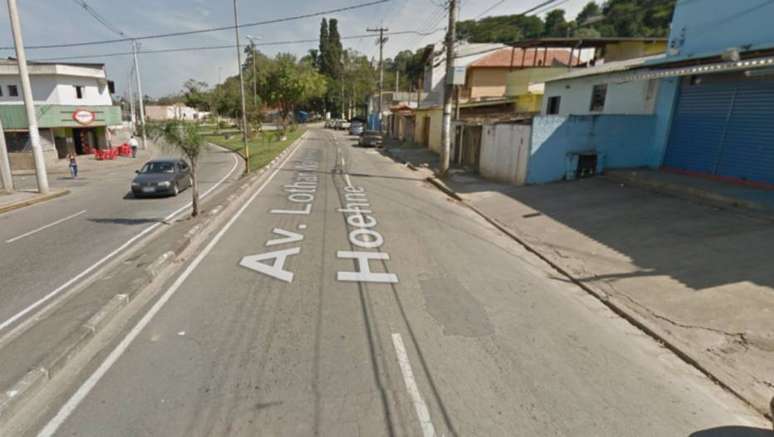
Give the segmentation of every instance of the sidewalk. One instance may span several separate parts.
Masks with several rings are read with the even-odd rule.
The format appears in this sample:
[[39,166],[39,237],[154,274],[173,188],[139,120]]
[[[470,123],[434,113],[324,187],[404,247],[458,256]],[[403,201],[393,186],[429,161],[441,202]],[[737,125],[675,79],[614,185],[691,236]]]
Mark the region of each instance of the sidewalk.
[[16,191],[10,194],[0,189],[0,214],[49,200],[68,194],[70,190],[60,189],[52,189],[48,194],[42,195],[32,191]]
[[[93,155],[80,155],[76,157],[78,164],[79,174],[93,172],[91,171],[123,167],[131,165],[135,165],[139,168],[143,163],[154,155],[155,149],[150,148],[146,150],[138,150],[136,158],[126,157],[118,157],[114,160],[108,160],[100,161],[95,159]],[[60,175],[70,173],[69,166],[69,162],[65,159],[61,159],[47,166],[48,174]],[[13,176],[34,175],[35,170],[12,170]]]
[[[624,317],[656,337],[684,358],[747,401],[762,413],[768,413],[774,387],[774,229],[770,218],[745,215],[732,208],[725,209],[622,184],[603,177],[564,183],[522,187],[489,182],[470,174],[453,173],[443,182],[469,205],[556,268],[569,279],[595,295]],[[421,153],[413,151],[414,165],[421,165]],[[424,162],[431,162],[433,154],[424,149]],[[401,151],[387,150],[394,157],[407,156]]]

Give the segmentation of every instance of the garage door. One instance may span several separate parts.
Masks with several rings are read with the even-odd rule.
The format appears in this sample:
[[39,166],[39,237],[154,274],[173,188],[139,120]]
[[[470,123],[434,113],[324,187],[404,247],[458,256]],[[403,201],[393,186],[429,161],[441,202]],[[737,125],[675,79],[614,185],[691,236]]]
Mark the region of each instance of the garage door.
[[771,78],[749,79],[741,75],[729,76],[708,76],[699,81],[684,78],[682,85],[664,163],[665,167],[749,181],[774,184],[774,122],[774,82]]

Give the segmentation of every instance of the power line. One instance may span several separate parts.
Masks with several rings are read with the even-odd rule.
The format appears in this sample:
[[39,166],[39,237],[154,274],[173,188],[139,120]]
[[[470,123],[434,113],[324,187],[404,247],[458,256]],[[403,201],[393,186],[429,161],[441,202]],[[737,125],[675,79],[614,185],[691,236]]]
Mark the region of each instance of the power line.
[[[106,40],[91,41],[76,43],[32,45],[24,48],[29,49],[39,49],[62,48],[82,46],[108,44],[140,40],[155,39],[182,36],[214,32],[234,29],[238,26],[233,25],[193,30],[160,34],[155,34]],[[389,2],[392,0],[374,0],[369,2],[333,9],[311,13],[268,20],[243,24],[238,25],[239,28],[245,28],[293,21],[363,8]],[[13,46],[0,47],[0,50],[10,50],[15,48]]]
[[84,0],[73,0],[76,4],[82,8],[90,15],[94,18],[109,30],[114,33],[126,38],[129,38],[125,33],[112,24],[106,19],[102,16]]
[[480,18],[486,14],[499,6],[504,3],[505,3],[506,0],[500,0],[485,10],[475,17],[476,20]]
[[[137,54],[149,54],[179,52],[208,50],[231,49],[235,47],[234,43],[229,45],[205,46],[163,49],[137,50]],[[133,52],[118,52],[89,55],[68,56],[64,57],[37,58],[35,61],[48,61],[110,57],[133,55]],[[318,43],[320,39],[307,39],[264,42],[256,43],[255,46],[270,46],[311,43]],[[429,32],[408,31],[385,32],[384,36],[417,35],[427,36],[431,35],[437,31],[437,29]],[[343,40],[366,38],[372,38],[374,35],[366,34],[361,35],[343,36],[339,38]]]

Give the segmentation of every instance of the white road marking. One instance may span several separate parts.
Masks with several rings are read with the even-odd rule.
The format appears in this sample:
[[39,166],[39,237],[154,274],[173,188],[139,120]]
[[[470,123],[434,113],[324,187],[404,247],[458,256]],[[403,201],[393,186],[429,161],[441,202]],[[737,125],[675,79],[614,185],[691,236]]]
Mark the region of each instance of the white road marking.
[[352,187],[351,178],[350,180],[350,175],[348,173],[344,173],[345,182],[346,182],[348,187]]
[[61,408],[55,417],[51,419],[38,435],[43,437],[52,436],[67,419],[100,380],[127,349],[135,339],[169,300],[202,261],[212,250],[236,221],[252,203],[255,199],[275,177],[281,169],[300,147],[299,144],[285,159],[229,220],[224,226],[158,300],[108,356],[97,369],[78,389]]
[[426,404],[422,397],[415,380],[414,376],[405,348],[401,335],[398,333],[393,333],[392,338],[400,367],[407,390],[413,402],[420,424],[422,431],[424,437],[432,437],[436,435],[434,427]]
[[[8,319],[0,323],[0,331],[4,330],[57,295],[101,266],[131,245],[153,231],[165,222],[170,220],[191,206],[191,202],[187,203],[167,216],[161,221],[149,226],[114,250],[63,284]],[[239,164],[235,154],[232,156],[234,160],[234,164],[230,171],[214,185],[203,193],[201,197],[204,198],[224,182],[235,171]]]
[[87,212],[87,210],[83,210],[76,213],[53,222],[13,238],[9,239],[4,242],[8,243],[12,243],[21,239],[32,235],[66,221],[79,216]]

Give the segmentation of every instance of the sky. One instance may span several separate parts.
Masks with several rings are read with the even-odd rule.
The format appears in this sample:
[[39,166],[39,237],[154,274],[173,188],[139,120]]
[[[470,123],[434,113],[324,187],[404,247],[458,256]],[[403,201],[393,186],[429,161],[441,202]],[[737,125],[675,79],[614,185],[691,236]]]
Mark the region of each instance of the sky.
[[[131,37],[234,25],[233,0],[84,0],[115,29]],[[146,53],[139,56],[144,94],[158,97],[179,91],[186,79],[193,78],[213,85],[238,72],[235,48],[226,49],[181,51],[170,53]],[[107,40],[121,38],[85,11],[79,3],[83,0],[18,0],[25,46]],[[442,0],[391,0],[382,4],[326,16],[339,19],[339,31],[342,36],[366,34],[365,28],[383,26],[392,31],[413,31],[426,32],[445,27],[446,18]],[[259,46],[263,43],[318,38],[321,16],[294,21],[240,29],[241,43],[247,44],[247,35],[255,37],[261,51],[269,55],[286,51],[302,57],[310,49],[317,47],[317,43],[288,44]],[[240,24],[313,13],[370,2],[372,0],[240,0],[238,6]],[[229,45],[235,44],[234,29],[186,36],[143,40],[141,50],[151,50]],[[494,5],[487,16],[513,14],[524,11],[545,0],[462,0],[460,19],[473,19]],[[130,52],[129,42],[100,45],[51,49],[27,49],[27,57],[31,60],[49,60],[62,57],[101,55]],[[66,62],[90,62],[105,63],[108,77],[115,82],[118,94],[124,94],[130,82],[131,56],[119,55],[66,60]],[[443,30],[428,36],[413,34],[391,36],[385,47],[385,58],[405,49],[414,50],[443,38]],[[370,57],[378,57],[378,47],[373,36],[342,41],[345,48],[351,48]],[[0,47],[13,46],[6,2],[0,3]],[[589,0],[556,0],[567,11],[567,19],[572,19]],[[0,57],[16,56],[14,50],[1,50]]]

